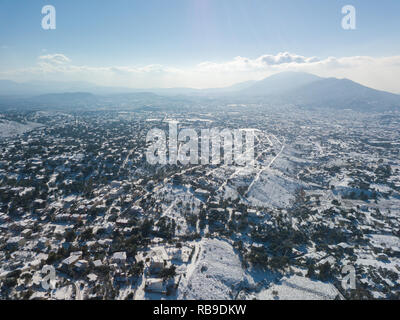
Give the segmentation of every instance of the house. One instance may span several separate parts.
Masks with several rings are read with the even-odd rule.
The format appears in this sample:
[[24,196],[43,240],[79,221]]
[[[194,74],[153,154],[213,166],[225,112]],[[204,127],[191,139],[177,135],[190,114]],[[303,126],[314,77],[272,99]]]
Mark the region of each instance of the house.
[[123,227],[121,226],[125,226],[128,225],[129,221],[128,219],[126,219],[120,218],[116,220],[116,223],[117,225]]
[[16,236],[18,237],[13,237],[7,240],[7,248],[11,249],[12,248],[14,249],[24,245],[26,241],[23,237],[20,237]]
[[66,268],[73,266],[79,259],[80,261],[81,255],[82,257],[82,252],[80,251],[76,251],[78,252],[72,252],[68,258],[64,259],[61,263],[63,268],[68,267]]
[[156,274],[160,272],[164,267],[164,260],[159,256],[153,256],[150,261],[150,266],[149,270],[151,274]]
[[163,260],[169,260],[169,257],[167,252],[165,248],[166,247],[161,246],[157,246],[152,249],[152,251],[151,255],[153,256],[157,256],[161,258]]
[[170,253],[173,260],[179,261],[183,263],[187,263],[189,261],[191,250],[191,248],[185,247],[183,248],[170,250],[172,251]]
[[24,229],[21,233],[21,236],[25,238],[29,237],[32,233],[32,230],[28,228]]
[[162,294],[166,292],[166,289],[164,281],[162,279],[156,278],[158,279],[147,279],[145,285],[145,290],[149,292],[157,293],[161,293]]
[[210,192],[206,190],[198,188],[198,189],[195,190],[195,194],[198,196],[207,197],[209,196]]
[[102,260],[95,260],[93,263],[94,267],[97,268],[103,266],[102,262],[100,261]]
[[118,263],[125,263],[127,258],[126,252],[117,252],[113,254],[112,258],[113,262]]
[[89,280],[89,282],[96,282],[98,278],[98,276],[96,274],[92,273],[90,274],[88,274],[87,277]]
[[126,272],[123,272],[119,270],[120,271],[117,271],[114,275],[114,280],[117,282],[128,282],[128,277]]
[[88,262],[85,260],[78,260],[74,265],[74,269],[79,272],[85,271],[86,270],[88,266]]
[[108,199],[112,199],[113,200],[117,198],[122,194],[123,194],[123,189],[112,189],[108,194]]
[[79,256],[71,255],[69,257],[65,259],[61,262],[63,268],[64,267],[69,267],[76,263],[80,258]]
[[253,218],[257,218],[258,216],[258,211],[253,209],[249,209],[247,210],[248,216],[248,217]]

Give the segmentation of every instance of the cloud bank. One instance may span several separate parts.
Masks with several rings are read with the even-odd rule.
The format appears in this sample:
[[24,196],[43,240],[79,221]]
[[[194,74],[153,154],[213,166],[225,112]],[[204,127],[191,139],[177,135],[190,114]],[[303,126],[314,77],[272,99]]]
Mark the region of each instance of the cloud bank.
[[267,54],[253,59],[239,56],[227,61],[221,62],[206,61],[188,68],[182,68],[157,64],[142,66],[103,66],[95,67],[76,64],[67,56],[60,53],[43,55],[38,57],[36,65],[29,68],[14,70],[6,70],[0,71],[0,78],[18,81],[32,81],[36,80],[57,81],[86,81],[105,86],[119,86],[135,88],[177,87],[207,88],[228,86],[239,82],[251,80],[259,80],[276,73],[286,71],[300,71],[309,72],[324,77],[347,78],[373,88],[400,93],[400,56],[382,57],[357,56],[347,57],[330,57],[322,59],[315,57],[307,57],[287,52],[283,52],[275,55]]

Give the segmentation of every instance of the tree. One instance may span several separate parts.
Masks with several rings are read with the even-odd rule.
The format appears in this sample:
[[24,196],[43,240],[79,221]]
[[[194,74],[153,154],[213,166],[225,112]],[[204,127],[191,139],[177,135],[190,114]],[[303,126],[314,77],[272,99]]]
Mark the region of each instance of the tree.
[[319,266],[319,279],[322,281],[327,281],[331,276],[331,267],[329,263],[330,262],[325,262],[325,263]]
[[66,232],[65,238],[66,242],[73,242],[75,240],[76,236],[75,232],[73,231],[75,230],[70,230]]
[[175,276],[176,274],[176,266],[172,264],[170,268],[164,268],[160,273],[160,277],[164,279],[165,280],[169,279]]
[[141,261],[139,262],[134,264],[131,269],[131,273],[133,276],[137,276],[138,277],[142,274],[144,269],[144,265],[143,261]]
[[315,275],[315,269],[313,264],[311,264],[308,266],[308,270],[306,276],[310,278],[313,278]]

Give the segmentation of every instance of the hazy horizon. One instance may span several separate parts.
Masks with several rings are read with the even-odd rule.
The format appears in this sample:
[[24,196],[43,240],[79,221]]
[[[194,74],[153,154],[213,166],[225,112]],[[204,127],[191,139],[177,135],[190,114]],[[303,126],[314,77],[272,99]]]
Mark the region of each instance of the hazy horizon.
[[[217,87],[206,87],[202,88],[190,87],[185,87],[181,86],[177,87],[173,86],[169,87],[150,87],[146,88],[142,87],[132,87],[113,85],[97,85],[96,83],[87,81],[52,81],[40,80],[20,81],[16,81],[8,79],[0,79],[0,81],[9,81],[21,85],[36,85],[40,87],[36,88],[44,90],[44,88],[39,86],[49,85],[82,86],[84,90],[76,90],[74,86],[67,90],[60,90],[59,93],[76,92],[87,92],[92,93],[91,90],[104,88],[105,89],[114,89],[123,94],[125,89],[127,94],[131,90],[136,91],[169,90],[167,89],[175,90],[192,90],[205,91],[209,90],[234,88],[235,86],[244,85],[248,83],[256,83],[280,74],[291,73],[301,73],[318,76],[316,75],[317,74],[299,71],[284,71],[280,72],[277,72],[263,78],[237,82],[230,85],[226,85]],[[385,90],[366,85],[366,87],[377,90],[395,94],[400,94],[400,92]],[[325,76],[327,77],[320,76],[321,79],[327,79],[331,78],[336,79],[347,79],[352,81],[354,80],[344,77]],[[49,89],[49,93],[53,93],[54,89]],[[21,94],[25,93],[22,89]],[[355,81],[353,82],[357,83],[359,82]]]
[[239,1],[171,1],[167,3],[155,0],[144,3],[136,1],[119,1],[117,5],[101,1],[80,3],[55,0],[51,3],[56,11],[56,26],[54,30],[45,30],[40,26],[44,16],[41,11],[46,2],[40,1],[11,1],[5,0],[0,5],[0,78],[18,82],[37,81],[84,81],[100,86],[108,86],[147,89],[154,88],[220,88],[251,80],[260,80],[281,71],[304,71],[323,77],[347,78],[366,86],[395,93],[400,93],[400,86],[397,80],[400,73],[399,21],[396,14],[400,9],[398,1],[387,1],[383,4],[355,0],[351,3],[356,9],[356,30],[345,30],[341,27],[342,9],[347,3],[343,1],[300,1],[294,2],[254,1],[251,6],[245,6]]

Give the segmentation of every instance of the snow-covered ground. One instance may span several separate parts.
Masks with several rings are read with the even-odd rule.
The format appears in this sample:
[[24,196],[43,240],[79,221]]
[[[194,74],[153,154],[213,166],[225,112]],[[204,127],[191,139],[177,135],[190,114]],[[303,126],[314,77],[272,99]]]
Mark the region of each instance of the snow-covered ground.
[[399,238],[395,236],[390,235],[370,234],[372,235],[368,235],[375,247],[379,247],[384,249],[387,248],[391,248],[397,251],[400,251],[400,240]]
[[336,288],[331,284],[313,280],[305,277],[295,275],[290,277],[282,279],[278,284],[274,284],[267,289],[262,291],[257,295],[257,299],[264,300],[333,300],[339,294]]
[[178,299],[187,299],[192,300],[197,299],[201,300],[208,299],[215,300],[222,299],[222,300],[234,298],[241,286],[248,279],[242,267],[239,257],[234,251],[232,247],[228,242],[216,239],[203,239],[199,244],[199,250],[198,255],[194,256],[193,265],[189,266],[186,277],[182,277],[180,285],[178,289]]
[[0,138],[4,138],[9,137],[16,136],[32,130],[41,126],[44,126],[41,124],[32,122],[28,122],[25,124],[19,123],[14,121],[10,121],[5,119],[0,119]]
[[298,182],[282,174],[276,170],[272,170],[262,174],[256,183],[253,184],[247,198],[255,206],[286,208],[294,201],[295,195],[295,191],[299,189],[301,186]]
[[179,227],[176,231],[176,235],[186,235],[189,231],[189,227],[184,217],[183,211],[184,211],[186,205],[189,204],[193,214],[199,214],[199,207],[202,201],[197,198],[190,190],[187,186],[175,187],[169,184],[168,184],[158,190],[157,189],[157,194],[162,201],[163,202],[162,207],[162,215],[175,220],[175,221]]

